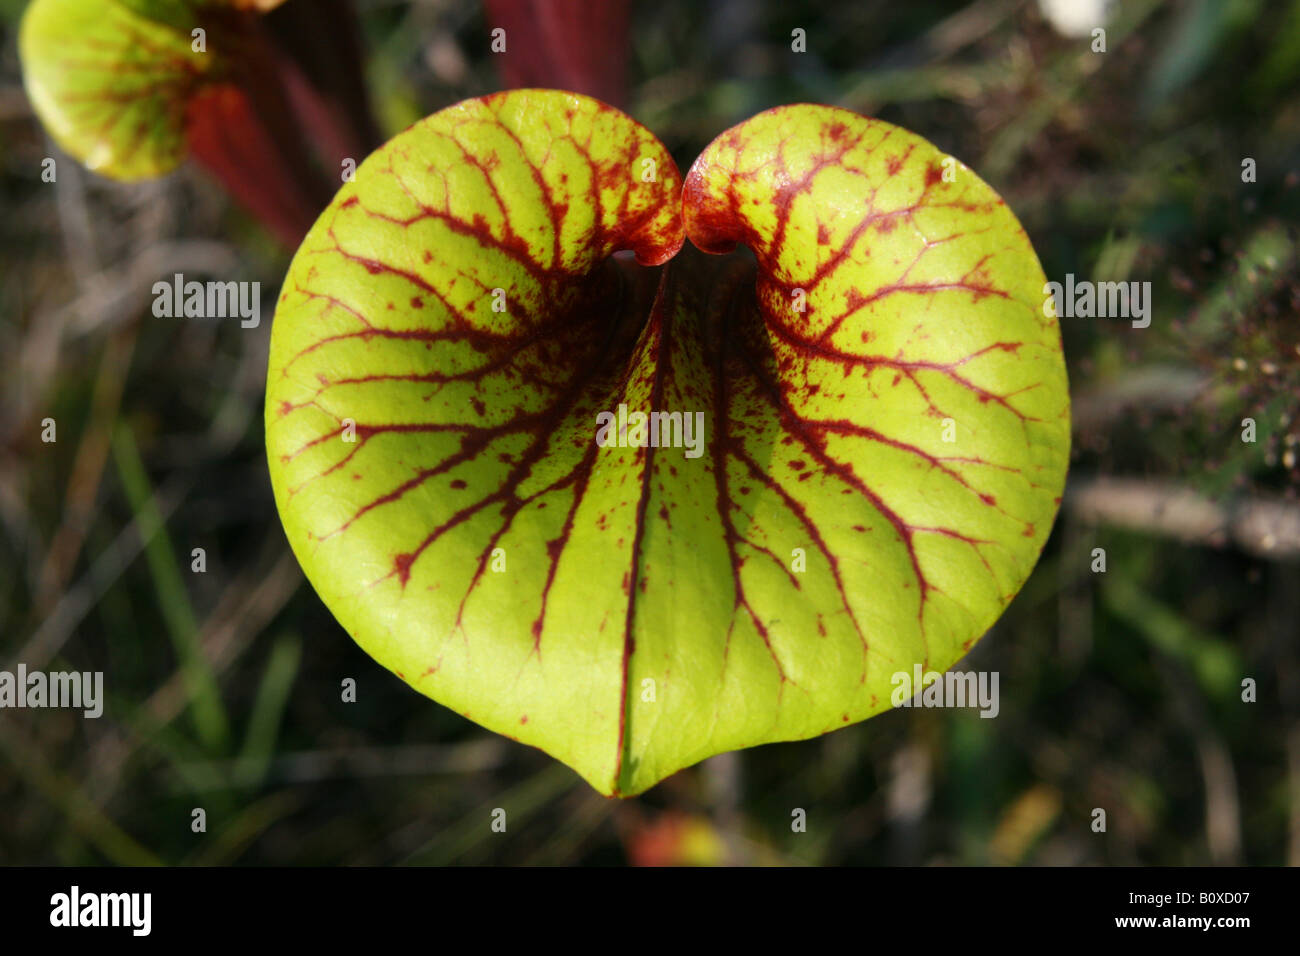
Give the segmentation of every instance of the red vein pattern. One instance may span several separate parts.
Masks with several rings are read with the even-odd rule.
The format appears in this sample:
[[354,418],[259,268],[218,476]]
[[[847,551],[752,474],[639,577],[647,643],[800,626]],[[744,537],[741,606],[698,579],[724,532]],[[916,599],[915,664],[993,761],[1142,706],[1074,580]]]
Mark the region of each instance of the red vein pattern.
[[[1068,400],[1057,326],[1036,307],[1043,276],[1024,233],[994,192],[957,163],[950,183],[939,151],[912,133],[826,107],[789,107],[763,114],[718,138],[682,182],[671,159],[650,133],[610,107],[568,93],[519,91],[460,104],[416,125],[371,157],[316,224],[291,267],[275,318],[266,414],[271,474],[289,538],[318,592],[357,641],[416,688],[492,729],[548,750],[607,794],[632,795],[684,766],[726,749],[819,734],[888,708],[893,672],[952,666],[1000,614],[1031,570],[1054,518],[1068,455]],[[598,446],[597,413],[629,409],[703,415],[701,449]]]

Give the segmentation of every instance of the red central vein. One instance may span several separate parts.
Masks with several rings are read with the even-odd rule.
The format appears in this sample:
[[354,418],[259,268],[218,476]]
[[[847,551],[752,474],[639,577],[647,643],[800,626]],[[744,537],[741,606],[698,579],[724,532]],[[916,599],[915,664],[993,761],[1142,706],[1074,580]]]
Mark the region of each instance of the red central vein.
[[[655,447],[649,446],[643,448],[641,490],[637,503],[629,571],[619,698],[620,708],[613,791],[618,796],[627,752],[630,745],[627,730],[631,702],[628,697],[631,659],[635,651],[634,627],[637,595],[640,590],[641,553],[646,527],[646,515],[651,494],[650,487],[654,466]],[[664,378],[671,359],[671,322],[665,321],[664,316],[669,298],[669,283],[675,281],[675,270],[664,269],[644,333],[645,353],[654,353],[654,377],[651,390],[651,409],[659,408],[662,399]]]
[[[778,686],[778,707],[786,684],[794,683],[788,676],[772,644],[766,624],[760,619],[750,603],[741,575],[742,562],[736,551],[736,542],[745,540],[738,533],[731,515],[732,496],[728,483],[725,450],[730,443],[729,415],[729,398],[727,389],[726,360],[729,349],[734,316],[739,298],[733,294],[730,298],[727,318],[722,324],[715,381],[714,407],[718,425],[715,429],[718,446],[724,454],[715,456],[718,463],[714,468],[717,509],[723,525],[724,539],[728,551],[735,595],[734,604],[735,609],[743,608],[750,618],[776,666],[780,682]],[[724,647],[724,674],[736,620],[733,616]]]

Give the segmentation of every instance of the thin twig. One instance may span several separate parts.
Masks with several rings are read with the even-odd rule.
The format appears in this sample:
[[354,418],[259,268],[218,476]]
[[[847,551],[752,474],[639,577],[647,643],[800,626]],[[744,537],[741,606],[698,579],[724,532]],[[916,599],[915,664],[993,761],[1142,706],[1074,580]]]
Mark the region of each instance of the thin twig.
[[1258,557],[1282,560],[1300,556],[1300,504],[1284,500],[1253,496],[1217,501],[1189,487],[1171,481],[1104,478],[1074,482],[1066,495],[1066,505],[1079,520],[1122,527],[1177,539],[1185,543],[1220,548],[1233,544]]

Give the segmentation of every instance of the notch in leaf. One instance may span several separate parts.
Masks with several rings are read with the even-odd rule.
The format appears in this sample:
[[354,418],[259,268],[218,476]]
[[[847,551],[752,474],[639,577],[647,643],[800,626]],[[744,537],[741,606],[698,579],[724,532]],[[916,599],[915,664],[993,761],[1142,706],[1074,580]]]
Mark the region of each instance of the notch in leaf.
[[19,42],[25,85],[34,108],[53,140],[90,169],[115,180],[134,181],[165,175],[191,154],[283,241],[296,245],[332,195],[344,157],[361,158],[380,141],[367,104],[350,0],[109,0],[35,0],[24,13]]
[[[896,674],[948,669],[988,630],[1030,574],[1056,515],[1069,457],[1069,401],[1058,324],[1042,310],[1043,273],[1025,233],[1000,198],[972,172],[909,131],[831,107],[800,105],[769,110],[718,136],[683,177],[652,133],[613,108],[575,93],[523,89],[460,103],[413,126],[373,154],[317,221],[292,262],[274,317],[265,412],[270,475],[287,536],[314,587],[357,643],[413,687],[491,729],[548,751],[606,794],[635,795],[671,773],[721,751],[818,735],[890,709]],[[602,416],[660,413],[660,441],[630,426],[614,442],[598,440]],[[678,439],[694,420],[705,423],[696,457]]]

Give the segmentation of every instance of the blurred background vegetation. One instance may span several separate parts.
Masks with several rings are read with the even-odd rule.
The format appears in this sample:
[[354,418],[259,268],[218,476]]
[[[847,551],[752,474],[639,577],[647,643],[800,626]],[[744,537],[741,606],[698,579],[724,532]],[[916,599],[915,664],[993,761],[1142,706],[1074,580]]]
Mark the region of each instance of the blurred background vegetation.
[[[0,0],[0,245],[0,668],[105,671],[106,716],[95,721],[64,711],[0,711],[0,863],[282,864],[503,863],[1300,864],[1300,291],[1295,228],[1300,212],[1300,0],[1124,0],[1109,7],[1105,53],[1092,52],[1093,1],[649,0],[634,4],[628,70],[631,112],[660,136],[684,168],[719,131],[773,104],[831,102],[911,128],[968,164],[1000,192],[1025,225],[1050,277],[1151,281],[1155,304],[1149,329],[1106,318],[1062,320],[1075,412],[1075,455],[1064,508],[1040,565],[1008,612],[959,668],[1000,671],[1001,716],[981,721],[975,711],[901,710],[808,742],[768,746],[712,759],[625,803],[603,799],[543,754],[493,735],[419,695],[364,656],[304,582],[279,526],[264,465],[261,414],[270,308],[289,257],[194,166],[153,184],[117,186],[61,160],[57,185],[40,182],[41,159],[54,154],[23,93],[14,40],[23,0]],[[453,102],[500,88],[484,12],[476,2],[358,0],[375,108],[386,136]],[[262,281],[266,305],[260,328],[154,319],[149,288],[174,272]],[[508,810],[508,835],[489,830],[494,807]],[[206,808],[208,833],[191,833],[192,808]],[[357,703],[340,702],[344,677],[357,679]],[[57,419],[57,444],[40,442],[45,417]],[[1242,703],[1242,679],[1257,681],[1257,703]],[[807,811],[807,833],[791,832],[793,809]],[[195,547],[206,549],[207,572],[190,572]],[[1107,572],[1092,573],[1093,548],[1106,549]],[[791,52],[793,29],[806,30],[807,53]],[[1093,808],[1107,810],[1107,832],[1092,832]],[[1257,442],[1240,440],[1245,417],[1257,421]],[[1256,160],[1257,182],[1242,182],[1243,158]]]

